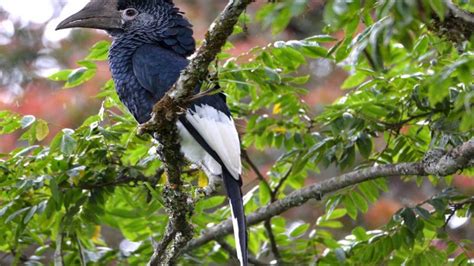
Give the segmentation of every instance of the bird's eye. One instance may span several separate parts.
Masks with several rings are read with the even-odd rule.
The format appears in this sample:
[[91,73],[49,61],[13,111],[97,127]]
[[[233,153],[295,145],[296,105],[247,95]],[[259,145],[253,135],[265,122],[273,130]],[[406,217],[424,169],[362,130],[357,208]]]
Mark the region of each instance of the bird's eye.
[[136,9],[132,8],[128,8],[123,11],[123,19],[127,20],[131,20],[135,18],[138,14],[138,11]]

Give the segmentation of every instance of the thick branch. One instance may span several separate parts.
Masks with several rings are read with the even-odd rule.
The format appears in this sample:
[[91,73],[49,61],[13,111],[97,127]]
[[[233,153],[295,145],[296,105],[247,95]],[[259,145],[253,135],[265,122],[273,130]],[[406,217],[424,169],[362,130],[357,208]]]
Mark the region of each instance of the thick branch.
[[[422,176],[430,174],[434,175],[443,176],[449,175],[470,166],[474,166],[474,138],[440,156],[436,157],[441,154],[436,154],[428,152],[422,162],[380,165],[358,170],[325,180],[319,183],[311,185],[291,193],[286,197],[261,208],[246,217],[248,226],[257,224],[269,218],[280,214],[291,208],[299,206],[311,199],[319,199],[324,195],[367,181],[383,177],[406,176],[413,175],[418,176]],[[199,238],[191,241],[186,248],[185,251],[191,250],[207,243],[215,239],[220,238],[232,232],[232,224],[230,220],[227,220],[209,229]]]
[[445,0],[445,3],[448,8],[451,15],[462,20],[467,24],[474,25],[474,14],[471,13],[461,9],[454,4],[451,0]]
[[193,94],[194,90],[207,77],[209,64],[214,60],[231,34],[241,14],[252,0],[231,0],[225,9],[213,23],[205,37],[203,44],[191,58],[189,65],[181,74],[180,78],[171,90],[154,106],[150,121],[140,126],[139,132],[152,134],[158,139],[162,145],[159,152],[167,173],[169,186],[164,189],[165,208],[170,217],[164,237],[157,247],[149,263],[151,265],[167,265],[174,264],[181,250],[193,236],[193,229],[188,219],[192,212],[189,195],[182,190],[181,172],[184,161],[180,149],[180,141],[176,125],[178,116],[186,106]]
[[470,38],[474,33],[474,14],[465,10],[461,9],[457,6],[450,0],[443,0],[447,10],[444,19],[434,15],[434,22],[432,25],[428,25],[431,30],[442,36],[455,43],[461,43],[470,39]]
[[242,13],[253,0],[231,0],[224,10],[211,25],[200,48],[197,51],[191,58],[191,62],[181,75],[174,89],[170,91],[169,95],[175,100],[179,102],[188,98],[193,94],[194,88],[200,84],[207,77],[208,71],[208,67],[215,58],[225,44],[228,37],[232,34],[234,27]]

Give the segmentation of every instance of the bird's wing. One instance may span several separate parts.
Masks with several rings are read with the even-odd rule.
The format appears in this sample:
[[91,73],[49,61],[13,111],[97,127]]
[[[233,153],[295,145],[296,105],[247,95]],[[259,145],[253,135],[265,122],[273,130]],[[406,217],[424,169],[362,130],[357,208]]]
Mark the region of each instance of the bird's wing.
[[[222,94],[216,94],[202,97],[193,102],[187,112],[185,118],[191,128],[188,129],[195,139],[200,135],[204,141],[197,141],[216,161],[222,162],[235,179],[239,180],[241,171],[240,148],[240,144],[237,132],[234,123]],[[145,45],[137,49],[133,57],[133,69],[134,73],[142,87],[151,93],[156,99],[160,99],[169,90],[179,77],[181,71],[186,67],[188,63],[187,59],[168,49],[152,45]]]
[[135,51],[132,59],[133,71],[141,86],[151,93],[156,99],[162,98],[166,92],[167,92],[180,76],[180,72],[187,66],[188,60],[184,57],[168,49],[153,45],[148,44],[142,46]]
[[193,32],[191,28],[191,24],[184,18],[179,16],[170,21],[168,29],[161,33],[162,40],[159,44],[183,56],[188,56],[192,54],[195,50],[195,41],[193,37]]
[[[240,148],[240,142],[236,128],[223,96],[216,94],[203,97],[198,99],[191,105],[186,114],[186,119],[202,137],[207,145],[214,151],[232,176],[237,180],[240,180],[241,169]],[[207,150],[201,142],[201,146]],[[207,151],[211,156],[213,155]]]

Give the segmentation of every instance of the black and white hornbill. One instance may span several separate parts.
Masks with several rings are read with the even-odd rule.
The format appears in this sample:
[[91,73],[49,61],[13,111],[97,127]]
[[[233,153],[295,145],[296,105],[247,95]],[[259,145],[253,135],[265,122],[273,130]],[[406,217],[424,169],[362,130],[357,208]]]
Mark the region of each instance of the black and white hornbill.
[[[191,25],[171,0],[92,0],[81,10],[60,23],[56,29],[79,27],[106,30],[112,37],[113,41],[109,53],[109,63],[116,89],[121,100],[140,124],[149,120],[153,105],[162,98],[177,80],[181,72],[188,64],[187,57],[195,51],[195,42]],[[198,98],[191,103],[185,114],[180,116],[177,125],[181,140],[181,150],[187,159],[201,167],[211,181],[221,177],[230,202],[237,253],[241,265],[247,265],[247,234],[241,188],[241,166],[239,138],[224,95],[220,93]]]

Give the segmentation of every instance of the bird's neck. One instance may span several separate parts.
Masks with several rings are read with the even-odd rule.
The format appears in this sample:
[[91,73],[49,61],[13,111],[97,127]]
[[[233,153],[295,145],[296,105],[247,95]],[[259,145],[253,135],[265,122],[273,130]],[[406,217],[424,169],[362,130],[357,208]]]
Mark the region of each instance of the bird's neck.
[[134,76],[133,71],[132,58],[135,51],[141,46],[140,42],[129,39],[120,38],[113,41],[109,51],[109,64],[113,79],[115,83],[118,94],[122,99],[123,94],[122,89],[125,85],[129,85],[129,83],[134,83],[138,84],[138,82]]
[[116,83],[122,83],[127,81],[128,75],[133,75],[133,70],[132,59],[133,55],[138,48],[143,44],[137,40],[122,38],[118,38],[113,40],[112,44],[109,51],[109,63],[113,78]]
[[130,39],[115,39],[112,44],[109,53],[109,64],[117,93],[120,99],[133,115],[138,122],[141,123],[146,122],[149,118],[153,105],[157,100],[144,89],[142,87],[134,74],[133,69],[132,58],[135,51],[144,44],[142,41]]
[[193,33],[191,24],[176,10],[174,16],[168,19],[168,26],[154,32],[136,32],[126,35],[115,36],[109,52],[109,63],[118,96],[121,100],[140,123],[147,121],[154,103],[158,100],[156,95],[152,95],[142,88],[134,73],[132,58],[137,49],[146,44],[155,45],[171,51],[183,57],[191,55],[195,49],[195,42],[193,38]]

